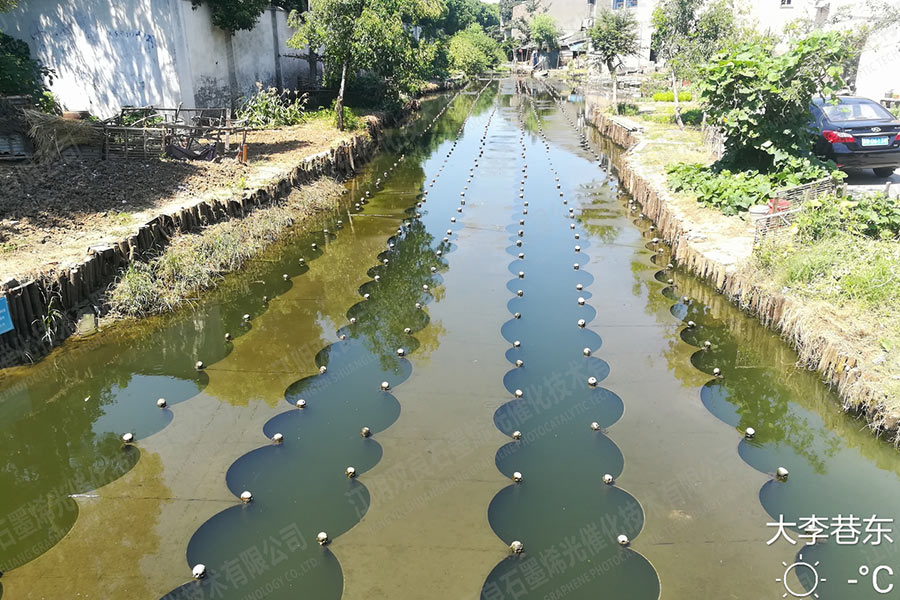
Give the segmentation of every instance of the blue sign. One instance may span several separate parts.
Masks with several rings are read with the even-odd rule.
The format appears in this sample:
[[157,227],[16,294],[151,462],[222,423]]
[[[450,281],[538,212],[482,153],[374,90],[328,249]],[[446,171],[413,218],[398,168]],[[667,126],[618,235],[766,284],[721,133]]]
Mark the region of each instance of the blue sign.
[[0,334],[2,334],[13,330],[14,328],[10,312],[7,298],[4,296],[0,298]]

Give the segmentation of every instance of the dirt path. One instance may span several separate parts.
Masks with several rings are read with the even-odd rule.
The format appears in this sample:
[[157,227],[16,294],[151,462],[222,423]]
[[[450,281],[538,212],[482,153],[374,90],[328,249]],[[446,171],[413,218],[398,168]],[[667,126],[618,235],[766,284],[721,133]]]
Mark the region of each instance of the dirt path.
[[0,165],[0,286],[11,279],[24,281],[41,273],[50,272],[83,259],[89,247],[124,237],[152,217],[210,197],[227,197],[249,187],[253,187],[305,158],[350,138],[353,132],[338,132],[326,122],[315,121],[299,126],[277,130],[254,132],[248,135],[250,164],[244,165],[230,159],[213,162],[192,162],[167,159],[147,161],[115,161],[91,160],[46,164]]

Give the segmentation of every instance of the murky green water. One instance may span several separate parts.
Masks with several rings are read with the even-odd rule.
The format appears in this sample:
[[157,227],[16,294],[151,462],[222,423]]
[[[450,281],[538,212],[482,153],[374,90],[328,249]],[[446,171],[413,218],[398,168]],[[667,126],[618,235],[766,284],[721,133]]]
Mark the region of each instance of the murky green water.
[[[839,411],[836,399],[815,374],[797,369],[789,347],[695,279],[665,266],[669,255],[618,185],[610,157],[619,151],[594,138],[589,146],[576,129],[578,105],[559,106],[532,81],[527,87],[507,78],[426,102],[421,119],[392,137],[391,146],[353,181],[339,214],[325,215],[287,239],[188,311],[122,327],[67,345],[40,364],[0,374],[0,490],[0,565],[7,598],[47,597],[47,588],[97,597],[242,598],[341,598],[347,576],[365,572],[376,598],[397,565],[390,562],[444,547],[447,559],[426,561],[426,581],[465,580],[469,598],[589,598],[781,597],[785,568],[795,560],[818,566],[818,584],[806,564],[793,567],[786,578],[794,593],[827,598],[885,597],[872,587],[878,565],[900,568],[892,541],[900,466],[896,452]],[[342,559],[341,535],[362,522],[374,502],[392,502],[412,479],[428,489],[444,486],[424,468],[406,470],[387,487],[367,487],[368,472],[417,459],[384,451],[380,442],[411,407],[448,416],[430,427],[466,427],[452,416],[453,393],[497,403],[492,423],[509,441],[496,446],[498,482],[493,500],[458,507],[461,514],[486,515],[498,545],[458,548],[451,539],[425,539],[401,519],[392,522],[384,565]],[[494,323],[496,345],[487,354],[507,395],[500,399],[483,389],[464,354],[436,367],[454,375],[452,394],[403,394],[440,345],[466,348],[460,312],[433,323],[429,312],[447,296],[465,299],[470,311],[507,307],[507,317]],[[204,419],[195,428],[215,427],[223,452],[239,458],[210,477],[223,483],[231,500],[183,497],[180,480],[205,473],[204,458],[181,439],[174,459],[160,453],[153,440],[188,416],[185,406],[212,400],[232,410],[226,424]],[[162,461],[159,485],[140,498],[159,508],[131,524],[136,534],[95,543],[96,555],[137,576],[125,582],[79,565],[78,538],[103,539],[102,527],[79,516],[81,502],[113,520],[128,519],[117,503],[117,483],[152,459]],[[507,265],[504,278],[487,283],[471,261],[454,258],[476,242],[484,265]],[[171,505],[188,516],[202,505],[205,518],[182,531],[165,528]],[[781,514],[795,542],[766,545]],[[443,597],[439,590],[401,584],[403,598]],[[803,520],[816,515],[820,543],[805,547]],[[436,494],[422,501],[435,522],[445,518]],[[49,583],[29,568],[52,564],[59,584]],[[479,552],[481,571],[451,564]],[[175,573],[163,570],[163,556],[182,555]],[[249,432],[240,415],[267,415]],[[876,584],[886,590],[893,575],[879,568]],[[191,582],[191,567],[203,563],[206,578]],[[770,476],[781,465],[791,472],[786,481]],[[735,485],[759,491],[733,499]],[[516,541],[523,543],[521,554],[501,550]],[[697,505],[698,493],[724,500]],[[120,441],[126,431],[137,437],[133,446]],[[318,545],[317,533],[327,532],[330,544]]]

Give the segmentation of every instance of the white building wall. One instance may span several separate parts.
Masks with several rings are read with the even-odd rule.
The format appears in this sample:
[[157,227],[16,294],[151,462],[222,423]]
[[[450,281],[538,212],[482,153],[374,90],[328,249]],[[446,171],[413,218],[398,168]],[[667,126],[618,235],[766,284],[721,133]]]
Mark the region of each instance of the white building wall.
[[858,95],[878,100],[882,99],[889,93],[900,94],[900,28],[878,32],[872,35],[860,58],[860,63],[857,75],[856,91]]
[[130,0],[116,4],[105,0],[26,0],[10,13],[0,14],[0,31],[27,42],[33,56],[57,73],[50,88],[65,110],[88,110],[101,117],[112,116],[122,105],[227,106],[235,99],[253,92],[258,80],[266,86],[278,85],[278,61],[284,85],[293,87],[299,77],[305,77],[307,66],[304,60],[281,56],[302,53],[284,46],[293,32],[287,27],[285,10],[267,9],[253,30],[237,32],[230,41],[228,34],[212,25],[207,8],[203,5],[195,9],[189,0]]

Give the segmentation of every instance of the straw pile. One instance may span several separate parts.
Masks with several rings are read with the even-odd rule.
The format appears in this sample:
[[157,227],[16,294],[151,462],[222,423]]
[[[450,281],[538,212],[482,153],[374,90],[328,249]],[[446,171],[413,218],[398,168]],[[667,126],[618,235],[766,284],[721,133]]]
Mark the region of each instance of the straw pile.
[[64,149],[75,146],[84,145],[98,145],[102,143],[102,135],[99,129],[88,121],[65,119],[59,116],[30,109],[23,109],[23,113],[29,126],[28,134],[32,140],[34,148],[34,157],[38,160],[48,160],[59,157]]

